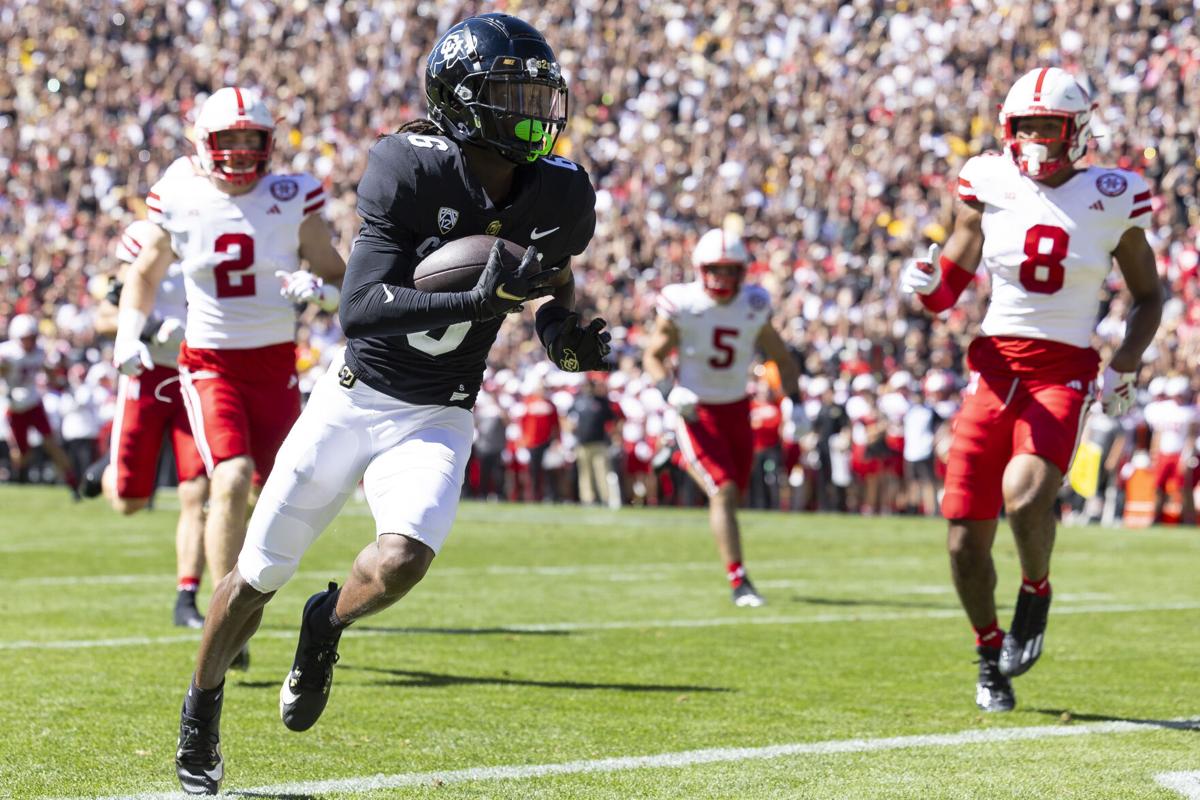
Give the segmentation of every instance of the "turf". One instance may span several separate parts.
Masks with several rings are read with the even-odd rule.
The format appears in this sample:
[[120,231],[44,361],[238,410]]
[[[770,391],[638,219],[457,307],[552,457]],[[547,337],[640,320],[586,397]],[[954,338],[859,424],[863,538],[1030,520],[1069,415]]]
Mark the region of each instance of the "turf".
[[[351,505],[307,555],[299,574],[271,603],[252,649],[252,669],[230,677],[222,731],[229,791],[344,778],[570,762],[686,751],[1031,727],[1199,717],[1200,616],[1200,533],[1190,529],[1133,531],[1063,528],[1054,564],[1055,603],[1043,662],[1016,683],[1019,706],[1014,714],[983,716],[973,706],[974,665],[968,628],[949,585],[941,523],[931,520],[746,513],[747,566],[770,605],[754,610],[733,608],[701,511],[609,510],[465,504],[449,542],[424,582],[400,604],[347,633],[330,706],[316,729],[292,734],[277,719],[278,686],[290,663],[300,607],[327,579],[339,580],[374,530],[364,505]],[[180,701],[190,673],[197,637],[169,625],[173,590],[173,497],[161,496],[160,510],[121,519],[98,503],[72,504],[61,490],[1,487],[0,497],[0,797],[32,798],[136,795],[175,789],[172,761]],[[1200,730],[1140,726],[1133,732],[866,752],[806,754],[769,759],[506,779],[421,779],[416,786],[344,793],[292,790],[247,795],[280,798],[1073,798],[1179,798],[1153,781],[1163,771],[1200,770]],[[1002,531],[996,549],[1004,623],[1019,578],[1011,537]]]

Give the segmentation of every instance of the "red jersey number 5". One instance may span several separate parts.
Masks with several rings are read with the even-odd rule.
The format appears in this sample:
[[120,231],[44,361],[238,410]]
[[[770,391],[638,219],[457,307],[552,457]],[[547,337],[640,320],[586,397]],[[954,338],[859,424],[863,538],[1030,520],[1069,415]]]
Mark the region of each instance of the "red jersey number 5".
[[217,238],[215,244],[215,252],[239,251],[236,256],[217,265],[214,269],[217,298],[243,297],[256,295],[256,283],[254,275],[245,273],[254,266],[254,243],[252,237],[245,233],[225,233]]
[[718,353],[707,362],[712,369],[728,369],[732,364],[735,357],[735,344],[739,331],[731,328],[717,327],[713,329],[713,347]]

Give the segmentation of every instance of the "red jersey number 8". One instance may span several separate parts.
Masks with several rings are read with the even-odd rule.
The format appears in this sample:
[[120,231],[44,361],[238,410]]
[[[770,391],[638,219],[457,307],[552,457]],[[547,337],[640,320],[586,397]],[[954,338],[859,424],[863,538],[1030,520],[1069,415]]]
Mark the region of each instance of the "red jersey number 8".
[[217,298],[245,297],[256,295],[256,282],[254,274],[244,274],[254,266],[254,243],[252,237],[245,233],[224,233],[216,239],[214,248],[216,252],[229,252],[235,250],[239,251],[236,256],[217,265],[214,270]]
[[[1047,225],[1035,225],[1028,230],[1025,239],[1024,253],[1028,257],[1021,263],[1019,274],[1021,284],[1030,292],[1042,294],[1053,294],[1060,290],[1064,285],[1065,270],[1063,262],[1068,255],[1069,235],[1063,228]],[[1043,242],[1050,242],[1048,252],[1043,252]]]

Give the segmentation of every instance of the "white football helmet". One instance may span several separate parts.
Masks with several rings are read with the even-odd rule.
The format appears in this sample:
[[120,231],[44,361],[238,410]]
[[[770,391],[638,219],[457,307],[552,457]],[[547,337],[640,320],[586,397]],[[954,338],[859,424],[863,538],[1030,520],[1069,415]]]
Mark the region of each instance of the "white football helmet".
[[[212,176],[230,183],[242,185],[254,182],[266,173],[273,145],[274,120],[260,96],[253,90],[226,86],[212,94],[202,105],[197,115],[194,130],[194,141],[202,167]],[[231,130],[246,130],[261,131],[263,135],[258,147],[247,149],[220,148],[217,138],[220,133]],[[234,167],[230,162],[234,160],[243,161],[247,158],[252,160],[252,165]]]
[[[738,293],[750,258],[748,251],[740,238],[718,228],[707,231],[700,239],[693,252],[692,261],[706,292],[719,302],[728,302]],[[711,269],[715,267],[734,268],[730,269]]]
[[32,315],[26,314],[17,314],[9,321],[8,332],[9,338],[13,340],[22,339],[37,335],[38,325],[36,320]]
[[[1090,118],[1095,105],[1086,92],[1070,74],[1059,67],[1036,68],[1018,79],[1008,93],[1000,112],[999,120],[1003,128],[1005,146],[1021,171],[1032,178],[1043,179],[1072,164],[1085,154],[1091,137]],[[1062,131],[1057,138],[1016,138],[1016,121],[1027,117],[1057,117],[1062,119]],[[1062,155],[1054,159],[1048,157],[1048,145],[1064,142]]]

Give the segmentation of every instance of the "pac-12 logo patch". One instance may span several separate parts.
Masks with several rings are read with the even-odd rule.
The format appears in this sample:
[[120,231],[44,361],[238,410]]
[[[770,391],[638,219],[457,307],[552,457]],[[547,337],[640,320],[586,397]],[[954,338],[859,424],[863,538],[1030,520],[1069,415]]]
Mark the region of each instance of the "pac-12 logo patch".
[[448,234],[455,226],[459,218],[459,212],[453,208],[445,207],[440,207],[438,211],[438,227],[442,234]]
[[298,193],[299,188],[298,184],[295,180],[288,178],[281,178],[272,182],[270,186],[270,190],[273,197],[280,201],[288,201],[295,197]]
[[1096,183],[1097,189],[1103,194],[1110,197],[1116,197],[1122,194],[1126,191],[1128,184],[1126,178],[1117,173],[1105,173],[1097,178]]

